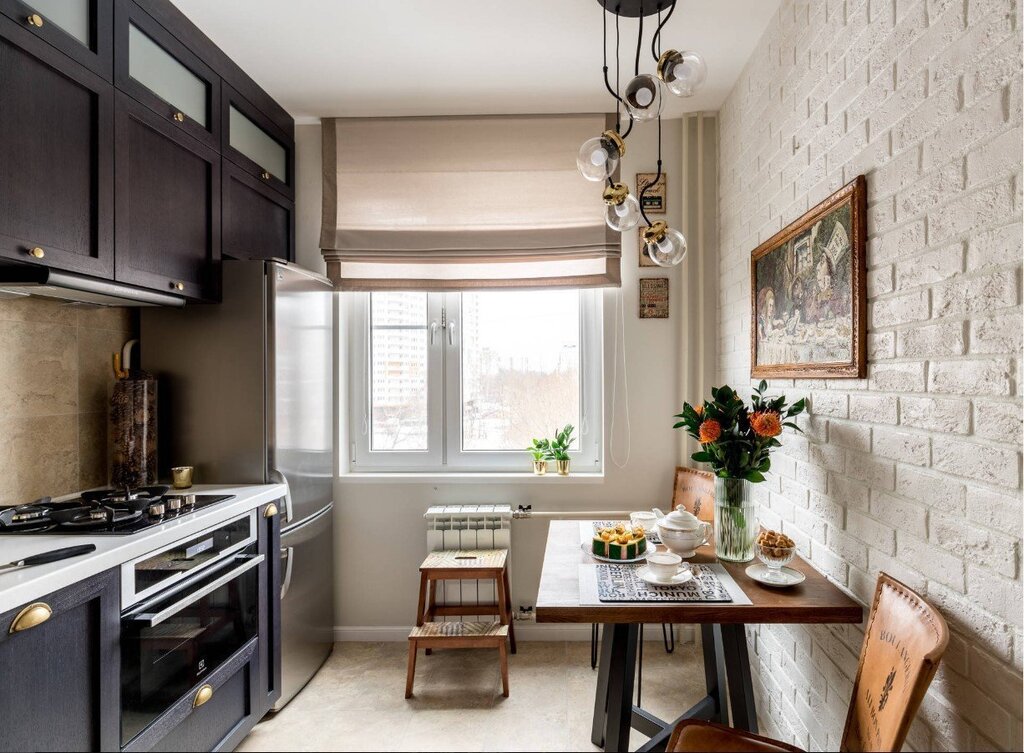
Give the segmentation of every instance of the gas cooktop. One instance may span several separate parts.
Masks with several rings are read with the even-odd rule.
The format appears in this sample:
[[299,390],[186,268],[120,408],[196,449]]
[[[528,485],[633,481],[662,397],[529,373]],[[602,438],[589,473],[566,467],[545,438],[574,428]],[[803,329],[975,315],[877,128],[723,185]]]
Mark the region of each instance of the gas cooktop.
[[154,486],[135,489],[106,489],[84,492],[78,498],[58,501],[45,497],[28,504],[0,508],[0,535],[56,534],[65,535],[126,535],[135,533],[174,519],[188,515],[195,511],[234,498],[230,495],[216,495],[179,493],[169,494],[170,486]]

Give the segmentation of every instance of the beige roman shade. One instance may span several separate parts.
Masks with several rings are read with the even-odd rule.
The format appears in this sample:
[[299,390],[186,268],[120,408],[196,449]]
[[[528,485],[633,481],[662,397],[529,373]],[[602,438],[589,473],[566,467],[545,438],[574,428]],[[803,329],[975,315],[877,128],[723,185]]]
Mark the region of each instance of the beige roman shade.
[[605,225],[601,185],[582,178],[574,163],[581,143],[608,128],[607,115],[602,115],[490,116],[427,118],[340,118],[323,120],[323,216],[321,246],[329,276],[339,290],[526,288],[619,286],[620,236]]

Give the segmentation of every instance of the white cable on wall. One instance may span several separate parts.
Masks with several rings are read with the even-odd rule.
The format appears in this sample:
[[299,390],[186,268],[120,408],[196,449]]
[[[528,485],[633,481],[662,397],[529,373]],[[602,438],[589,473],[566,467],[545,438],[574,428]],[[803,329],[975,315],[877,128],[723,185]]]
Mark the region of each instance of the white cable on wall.
[[[624,326],[624,308],[623,291],[621,287],[617,291],[615,313],[616,320],[615,324],[613,379],[611,410],[612,416],[611,420],[609,444],[609,455],[614,465],[622,470],[628,464],[631,452],[631,430],[629,406],[628,375],[626,367],[625,353],[626,349]],[[616,418],[617,412],[616,408],[618,391],[618,380],[620,359],[622,364],[623,384],[625,393],[626,449],[625,459],[620,463],[615,456]],[[621,360],[620,357],[620,339],[621,341]]]

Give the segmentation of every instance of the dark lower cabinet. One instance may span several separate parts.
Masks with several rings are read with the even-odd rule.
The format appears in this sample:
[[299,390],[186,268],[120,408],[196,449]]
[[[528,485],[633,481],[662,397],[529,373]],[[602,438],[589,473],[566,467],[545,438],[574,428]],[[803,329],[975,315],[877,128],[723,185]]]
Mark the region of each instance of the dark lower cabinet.
[[[0,751],[76,751],[119,750],[120,655],[119,650],[119,575],[116,569],[91,578],[0,616]],[[48,612],[48,618],[26,628]]]
[[219,299],[221,248],[221,207],[220,158],[218,154],[123,93],[117,92],[115,121],[117,144],[115,176],[117,181],[115,234],[117,249],[115,277],[118,281],[199,300]]
[[113,215],[113,127],[114,87],[10,19],[0,15],[0,257],[16,261],[49,266],[110,279],[114,270]]
[[294,262],[294,232],[295,212],[294,203],[277,191],[232,163],[224,160],[222,170],[223,190],[223,256],[239,259],[267,259],[276,258]]

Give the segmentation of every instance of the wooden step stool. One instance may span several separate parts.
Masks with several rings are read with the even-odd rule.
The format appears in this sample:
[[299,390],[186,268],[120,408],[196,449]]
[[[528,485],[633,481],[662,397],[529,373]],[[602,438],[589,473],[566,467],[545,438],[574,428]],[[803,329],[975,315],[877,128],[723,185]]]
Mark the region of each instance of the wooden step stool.
[[508,655],[506,645],[509,635],[509,626],[496,622],[429,622],[414,628],[409,637],[409,655],[405,698],[411,698],[413,687],[418,648],[456,649],[461,648],[497,648],[499,653],[503,695],[509,697]]
[[[511,652],[516,654],[516,648],[507,565],[507,549],[488,550],[450,550],[436,551],[429,554],[420,567],[420,583],[416,627],[410,635],[409,673],[407,683],[407,698],[411,695],[417,648],[424,648],[428,656],[433,648],[462,648],[495,646],[500,644],[504,690],[507,696],[507,659],[505,649],[505,639],[509,641]],[[436,583],[443,580],[494,580],[497,603],[489,604],[436,605]],[[434,617],[484,615],[495,614],[499,619],[494,623],[434,623]],[[501,630],[491,630],[496,624]],[[458,625],[477,626],[462,628]]]

